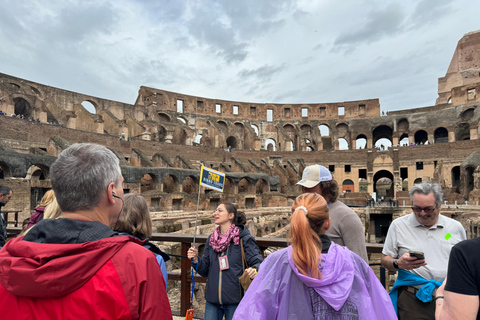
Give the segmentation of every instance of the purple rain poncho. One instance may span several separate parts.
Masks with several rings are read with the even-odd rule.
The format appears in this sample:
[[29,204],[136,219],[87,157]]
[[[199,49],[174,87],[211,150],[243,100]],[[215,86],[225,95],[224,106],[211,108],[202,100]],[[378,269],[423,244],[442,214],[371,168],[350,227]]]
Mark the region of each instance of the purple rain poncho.
[[352,319],[383,320],[398,319],[389,296],[371,269],[364,260],[344,247],[332,243],[327,254],[322,254],[319,268],[322,273],[322,280],[314,279],[300,274],[293,263],[291,256],[292,246],[273,253],[261,264],[259,272],[247,291],[237,308],[233,318],[238,320],[277,319],[299,320],[318,319],[336,320],[341,319]]

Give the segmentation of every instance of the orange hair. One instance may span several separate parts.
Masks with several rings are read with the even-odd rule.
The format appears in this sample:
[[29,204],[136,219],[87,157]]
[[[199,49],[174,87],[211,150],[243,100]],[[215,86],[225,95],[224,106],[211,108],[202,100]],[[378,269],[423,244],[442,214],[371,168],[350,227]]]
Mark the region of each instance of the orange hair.
[[[315,193],[305,193],[297,197],[292,207],[291,225],[290,232],[290,240],[292,247],[292,258],[295,265],[301,274],[318,279],[322,279],[321,273],[318,269],[319,262],[321,258],[321,241],[319,237],[319,233],[324,223],[329,217],[329,211],[327,203],[323,197]],[[303,206],[307,211],[303,210]]]

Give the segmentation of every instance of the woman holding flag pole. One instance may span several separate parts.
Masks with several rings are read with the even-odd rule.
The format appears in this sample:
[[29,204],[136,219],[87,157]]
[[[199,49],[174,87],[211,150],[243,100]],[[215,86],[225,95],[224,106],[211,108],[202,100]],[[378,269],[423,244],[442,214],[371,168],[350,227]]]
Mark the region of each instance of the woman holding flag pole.
[[[244,290],[240,284],[239,279],[245,271],[252,279],[255,277],[260,264],[263,260],[255,240],[245,226],[241,225],[235,225],[237,218],[237,211],[234,205],[230,203],[222,203],[217,208],[214,214],[215,224],[218,226],[213,233],[208,237],[205,249],[204,255],[199,258],[197,248],[191,247],[188,251],[188,258],[192,260],[193,266],[201,276],[208,277],[205,294],[206,302],[204,320],[210,320],[223,319],[224,314],[226,320],[231,320],[237,307],[244,294]],[[247,266],[243,266],[242,251],[242,246],[247,263]]]

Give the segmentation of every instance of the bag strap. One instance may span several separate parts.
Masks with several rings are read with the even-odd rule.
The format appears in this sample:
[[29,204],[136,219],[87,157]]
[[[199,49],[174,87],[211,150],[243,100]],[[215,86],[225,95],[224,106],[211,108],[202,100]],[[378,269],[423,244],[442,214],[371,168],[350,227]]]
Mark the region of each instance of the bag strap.
[[243,245],[243,239],[240,239],[240,243],[242,256],[242,264],[243,272],[245,272],[245,265],[249,266],[248,265],[248,263],[245,256]]

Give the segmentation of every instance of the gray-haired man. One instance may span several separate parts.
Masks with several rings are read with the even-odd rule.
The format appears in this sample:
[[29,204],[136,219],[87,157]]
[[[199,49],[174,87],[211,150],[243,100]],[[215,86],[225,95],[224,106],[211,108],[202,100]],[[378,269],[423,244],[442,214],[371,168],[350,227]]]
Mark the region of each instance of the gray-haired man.
[[[389,228],[383,250],[382,263],[384,267],[391,271],[399,271],[397,279],[390,294],[398,312],[399,320],[435,319],[435,288],[439,287],[446,276],[450,251],[455,244],[466,239],[465,230],[459,222],[439,214],[443,197],[441,186],[435,183],[422,183],[414,186],[410,191],[411,202],[413,213],[401,217],[394,220]],[[411,255],[410,251],[418,252]]]

